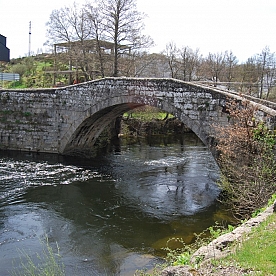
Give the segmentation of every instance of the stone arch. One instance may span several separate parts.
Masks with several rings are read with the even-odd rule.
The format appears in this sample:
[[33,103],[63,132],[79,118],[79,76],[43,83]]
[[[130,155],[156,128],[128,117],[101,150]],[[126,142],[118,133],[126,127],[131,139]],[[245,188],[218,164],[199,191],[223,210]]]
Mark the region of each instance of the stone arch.
[[[172,114],[189,128],[198,136],[205,145],[208,145],[208,137],[207,133],[206,126],[197,120],[195,120],[191,118],[183,112],[183,109],[179,108],[178,108],[172,103],[165,98],[160,99],[158,98],[146,96],[140,97],[135,96],[132,100],[133,102],[142,103],[143,105],[147,105],[158,108],[164,111]],[[201,111],[199,109],[198,113],[198,117],[203,116],[199,114],[202,112]],[[205,118],[203,118],[204,122]]]
[[90,107],[89,110],[84,111],[82,119],[79,120],[79,123],[72,133],[66,136],[67,140],[61,153],[67,155],[89,156],[92,151],[93,146],[103,130],[119,116],[128,111],[146,105],[158,108],[174,115],[197,135],[201,139],[203,143],[207,145],[206,140],[206,134],[204,130],[198,126],[196,122],[184,114],[181,109],[176,108],[173,104],[169,103],[166,99],[159,99],[155,97],[146,96],[140,97],[127,95],[119,98],[115,97],[111,99],[109,98],[104,99],[99,103]]
[[96,112],[90,116],[84,119],[75,130],[69,139],[62,152],[62,154],[71,155],[88,155],[97,139],[105,128],[111,123],[119,116],[128,111],[143,105],[144,104],[130,103],[124,103],[122,104],[118,104],[106,107]]

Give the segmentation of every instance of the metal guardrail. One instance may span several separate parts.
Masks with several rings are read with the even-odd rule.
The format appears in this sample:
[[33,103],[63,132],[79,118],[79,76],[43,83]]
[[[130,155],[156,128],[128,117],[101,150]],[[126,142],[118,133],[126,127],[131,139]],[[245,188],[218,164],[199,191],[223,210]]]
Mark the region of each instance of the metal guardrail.
[[[211,89],[220,91],[231,94],[241,96],[244,98],[249,100],[266,106],[275,110],[276,110],[276,103],[268,100],[258,98],[251,95],[248,95],[244,93],[233,91],[235,90],[229,90],[225,87],[223,87],[219,86],[226,83],[217,83],[217,86],[214,85],[214,83],[207,82],[203,82],[197,81],[199,82],[192,82],[190,83],[194,83],[202,87],[210,88]],[[238,83],[233,83],[236,84]]]
[[16,73],[4,73],[0,72],[0,81],[16,81],[20,80],[20,75]]

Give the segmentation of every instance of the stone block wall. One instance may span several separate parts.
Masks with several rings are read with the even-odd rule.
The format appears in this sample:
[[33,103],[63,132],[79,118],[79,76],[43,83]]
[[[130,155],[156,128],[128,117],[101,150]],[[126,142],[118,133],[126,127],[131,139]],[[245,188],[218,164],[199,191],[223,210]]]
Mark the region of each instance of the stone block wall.
[[[0,90],[0,149],[18,150],[39,152],[60,153],[83,151],[88,151],[105,127],[125,112],[142,105],[148,105],[156,107],[173,114],[195,133],[205,144],[209,144],[209,139],[212,135],[210,126],[214,123],[228,124],[227,114],[222,111],[227,97],[232,95],[214,89],[203,87],[193,84],[171,79],[147,79],[125,78],[108,78],[56,89],[6,90]],[[275,123],[276,111],[258,103],[261,114],[269,114]],[[232,96],[238,99],[237,94]]]

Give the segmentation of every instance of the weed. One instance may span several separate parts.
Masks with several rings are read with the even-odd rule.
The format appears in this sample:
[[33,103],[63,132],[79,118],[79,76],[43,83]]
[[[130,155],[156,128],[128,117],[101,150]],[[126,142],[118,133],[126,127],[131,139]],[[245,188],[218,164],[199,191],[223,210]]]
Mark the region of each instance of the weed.
[[61,256],[60,256],[58,244],[56,244],[56,254],[53,249],[49,244],[48,238],[46,236],[45,241],[41,241],[42,246],[43,250],[42,249],[42,254],[36,254],[36,258],[33,258],[25,251],[20,250],[21,258],[20,256],[21,262],[21,268],[13,271],[12,274],[14,276],[64,276],[65,274],[64,265],[61,261]]
[[273,194],[269,200],[268,199],[268,204],[264,207],[258,209],[253,212],[251,216],[254,218],[255,217],[256,217],[268,207],[272,205],[276,200],[276,194]]
[[27,117],[31,116],[31,113],[29,112],[24,112],[24,116]]
[[149,271],[145,270],[137,270],[134,275],[135,276],[160,276],[161,271],[168,265],[166,264],[160,264],[156,265],[153,269],[154,270]]

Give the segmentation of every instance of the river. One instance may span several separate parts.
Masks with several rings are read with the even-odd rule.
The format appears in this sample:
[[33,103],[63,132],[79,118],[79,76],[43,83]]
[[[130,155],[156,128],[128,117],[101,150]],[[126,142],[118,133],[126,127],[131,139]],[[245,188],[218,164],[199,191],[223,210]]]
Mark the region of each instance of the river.
[[49,244],[55,253],[58,246],[62,262],[65,267],[66,275],[133,275],[136,269],[152,268],[154,264],[162,262],[164,255],[162,248],[166,246],[166,241],[173,237],[181,237],[188,243],[193,242],[195,233],[199,233],[217,221],[225,220],[224,213],[215,200],[219,193],[216,183],[220,172],[209,151],[195,135],[189,133],[182,136],[161,136],[149,141],[143,140],[132,144],[121,141],[120,146],[102,154],[96,158],[88,160],[48,154],[38,154],[14,152],[0,152],[0,275],[5,276],[21,269],[27,255],[35,259],[37,254],[43,256],[43,240],[48,237]]

